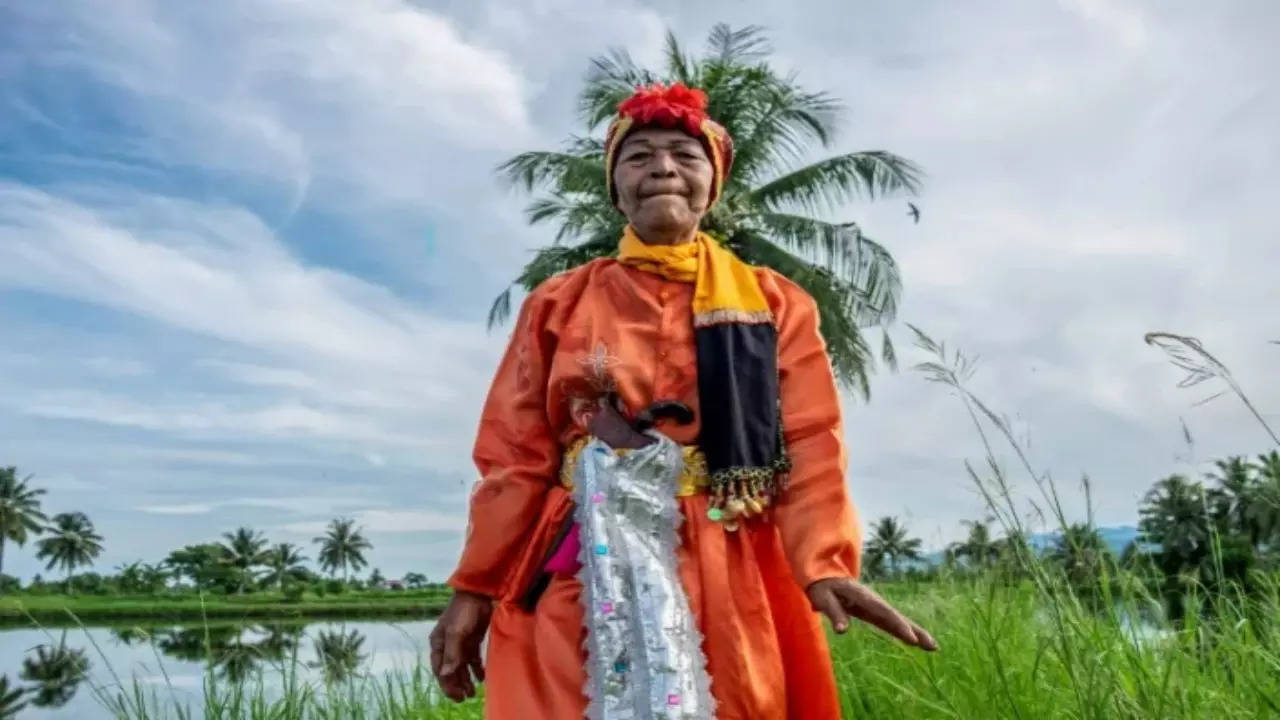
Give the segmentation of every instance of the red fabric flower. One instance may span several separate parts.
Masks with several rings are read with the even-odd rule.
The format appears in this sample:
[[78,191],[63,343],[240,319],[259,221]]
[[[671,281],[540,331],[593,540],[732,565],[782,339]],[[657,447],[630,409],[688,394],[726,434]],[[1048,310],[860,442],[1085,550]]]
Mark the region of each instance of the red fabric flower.
[[638,126],[653,125],[669,128],[680,127],[690,134],[696,136],[701,136],[701,125],[707,118],[708,97],[703,90],[688,87],[682,83],[675,83],[669,86],[657,84],[639,88],[631,97],[619,104],[618,109],[620,115],[632,118]]

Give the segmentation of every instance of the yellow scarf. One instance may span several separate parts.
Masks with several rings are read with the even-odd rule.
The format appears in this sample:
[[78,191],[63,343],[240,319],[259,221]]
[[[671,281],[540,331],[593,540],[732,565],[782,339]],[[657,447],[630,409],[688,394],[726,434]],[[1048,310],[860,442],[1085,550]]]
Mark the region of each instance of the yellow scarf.
[[698,232],[694,241],[675,245],[648,245],[641,240],[629,224],[620,242],[618,260],[626,265],[658,274],[672,280],[696,284],[692,306],[695,327],[726,322],[749,323],[773,322],[771,310],[760,288],[753,268],[704,232]]

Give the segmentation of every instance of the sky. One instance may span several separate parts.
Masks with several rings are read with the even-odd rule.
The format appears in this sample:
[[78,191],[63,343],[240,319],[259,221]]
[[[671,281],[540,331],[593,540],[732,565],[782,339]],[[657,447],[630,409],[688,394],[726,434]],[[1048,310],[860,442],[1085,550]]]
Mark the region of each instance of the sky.
[[[390,577],[414,570],[442,581],[456,560],[475,471],[469,460],[478,414],[509,329],[486,330],[487,306],[555,230],[524,223],[526,197],[499,183],[494,166],[523,149],[554,149],[583,128],[574,101],[591,58],[617,47],[656,67],[667,29],[695,52],[716,22],[767,27],[777,67],[844,101],[838,136],[820,155],[883,148],[911,158],[927,172],[915,225],[902,198],[851,203],[837,212],[889,247],[901,266],[905,294],[892,327],[902,367],[873,376],[871,401],[844,396],[850,492],[864,524],[892,514],[936,549],[986,513],[963,465],[984,455],[960,400],[910,368],[928,357],[912,345],[907,322],[980,360],[970,386],[1029,442],[1033,468],[1056,479],[1073,520],[1086,516],[1079,478],[1090,476],[1094,518],[1102,525],[1134,524],[1142,492],[1165,474],[1204,474],[1215,458],[1270,450],[1263,428],[1230,394],[1197,404],[1225,387],[1218,381],[1180,390],[1181,373],[1142,338],[1153,329],[1193,335],[1225,363],[1273,427],[1280,421],[1280,297],[1274,200],[1280,192],[1280,8],[1272,1],[977,0],[973,2],[676,2],[311,0],[162,3],[145,0],[0,1],[0,330],[0,460],[43,489],[46,512],[85,511],[106,540],[98,572],[247,526],[306,547],[333,516],[355,517],[374,545],[368,560]],[[1022,511],[1040,496],[1007,449],[1001,449]],[[27,578],[41,570],[31,547],[6,549],[4,571]]]

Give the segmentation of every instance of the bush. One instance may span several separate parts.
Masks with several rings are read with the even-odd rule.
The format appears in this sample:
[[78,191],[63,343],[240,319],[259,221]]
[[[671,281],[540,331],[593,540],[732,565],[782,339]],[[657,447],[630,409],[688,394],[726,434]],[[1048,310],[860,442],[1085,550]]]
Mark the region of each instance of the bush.
[[20,580],[16,577],[5,574],[0,574],[0,594],[13,593],[18,592],[21,588]]
[[283,592],[284,599],[288,602],[299,602],[302,598],[305,588],[304,584],[298,583],[289,583],[285,585]]
[[342,580],[336,579],[330,579],[325,583],[325,587],[328,593],[336,595],[342,594],[346,589]]

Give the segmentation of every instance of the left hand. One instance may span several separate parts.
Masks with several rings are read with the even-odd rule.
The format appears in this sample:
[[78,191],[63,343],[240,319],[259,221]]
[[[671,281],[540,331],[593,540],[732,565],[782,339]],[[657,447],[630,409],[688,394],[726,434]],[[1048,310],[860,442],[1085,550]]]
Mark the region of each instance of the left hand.
[[837,633],[843,633],[847,630],[849,617],[853,617],[868,623],[895,637],[904,643],[928,651],[937,651],[938,645],[928,632],[905,617],[880,596],[868,587],[848,577],[818,580],[808,586],[806,593],[814,610],[822,613],[828,618]]

